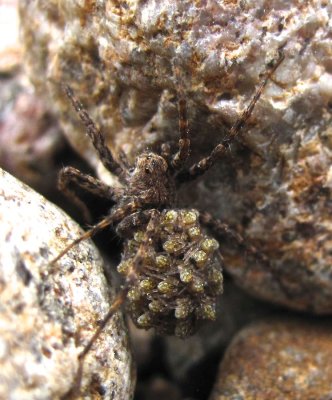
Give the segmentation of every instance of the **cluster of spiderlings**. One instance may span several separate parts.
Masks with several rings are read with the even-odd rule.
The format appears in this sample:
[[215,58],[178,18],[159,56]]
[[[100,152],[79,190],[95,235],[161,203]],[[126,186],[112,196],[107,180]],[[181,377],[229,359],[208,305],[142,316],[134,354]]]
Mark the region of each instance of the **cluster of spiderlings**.
[[179,337],[185,337],[194,333],[200,321],[205,320],[214,320],[216,316],[216,299],[223,289],[223,282],[221,260],[218,250],[218,242],[205,234],[199,223],[199,214],[197,210],[177,209],[171,209],[160,212],[151,240],[146,240],[145,228],[135,232],[134,237],[126,242],[122,260],[118,267],[119,273],[125,276],[131,271],[137,261],[137,252],[139,248],[145,250],[140,252],[141,258],[136,280],[129,290],[127,298],[127,309],[137,327],[148,329],[153,327],[158,333],[175,335]]

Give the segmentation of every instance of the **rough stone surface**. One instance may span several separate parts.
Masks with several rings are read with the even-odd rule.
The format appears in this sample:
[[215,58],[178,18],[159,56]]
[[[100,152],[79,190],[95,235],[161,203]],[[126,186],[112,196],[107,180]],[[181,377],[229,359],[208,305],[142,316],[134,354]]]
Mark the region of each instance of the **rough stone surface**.
[[238,334],[227,351],[224,359],[221,363],[216,385],[209,400],[232,400],[236,399],[257,400],[309,400],[313,399],[320,400],[330,399],[332,395],[332,371],[330,367],[332,354],[332,326],[331,321],[324,323],[317,321],[318,320],[288,319],[277,319],[266,320],[252,325]]
[[[49,263],[67,243],[81,233],[81,229],[56,207],[2,170],[0,176],[0,218],[1,222],[0,245],[0,304],[0,399],[58,399],[63,397],[73,385],[78,367],[78,356],[87,340],[91,337],[103,315],[107,312],[109,305],[109,288],[102,272],[102,262],[95,248],[91,242],[86,241],[61,259],[56,265],[51,267]],[[118,314],[112,320],[103,334],[89,354],[84,364],[84,372],[82,384],[82,396],[87,399],[117,398],[128,399],[132,397],[134,382],[131,357],[122,318]]]
[[20,3],[22,34],[29,73],[35,85],[42,92],[47,92],[71,142],[105,180],[109,179],[102,169],[77,117],[71,110],[61,88],[61,82],[70,84],[107,136],[109,145],[114,149],[126,152],[132,160],[137,153],[149,146],[157,148],[165,140],[176,141],[178,119],[175,95],[180,91],[188,100],[188,113],[193,145],[193,160],[206,154],[223,136],[253,95],[267,64],[275,58],[279,47],[284,46],[285,58],[255,109],[250,122],[229,154],[200,182],[184,188],[179,197],[182,203],[211,212],[231,224],[271,260],[272,269],[246,256],[230,243],[222,243],[226,269],[238,283],[256,296],[297,309],[320,313],[332,313],[332,279],[331,274],[332,212],[332,142],[331,117],[332,81],[331,3],[327,1],[304,2],[275,0],[271,2],[254,1],[236,2],[211,0],[206,2],[174,0],[168,2],[103,0],[74,2],[66,0],[55,2],[35,0]]

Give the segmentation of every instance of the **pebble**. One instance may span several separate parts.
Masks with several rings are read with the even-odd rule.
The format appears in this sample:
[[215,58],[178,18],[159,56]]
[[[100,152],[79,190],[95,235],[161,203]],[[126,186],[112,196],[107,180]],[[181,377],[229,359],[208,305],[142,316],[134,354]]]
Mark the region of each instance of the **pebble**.
[[294,317],[290,318],[282,318],[266,319],[255,323],[239,332],[228,349],[221,364],[214,389],[209,400],[292,400],[331,399],[331,391],[332,369],[330,368],[332,353],[332,326],[331,321],[321,321]]
[[[0,399],[62,399],[73,387],[79,366],[78,356],[97,327],[99,321],[108,310],[110,303],[110,288],[104,277],[102,260],[91,241],[85,241],[68,253],[54,265],[50,266],[50,261],[72,240],[81,234],[82,230],[65,213],[1,169],[0,174],[0,218],[1,222],[0,245]],[[105,330],[86,357],[83,367],[83,378],[81,386],[82,396],[87,399],[131,398],[135,382],[133,365],[126,330],[121,316],[117,314],[110,322]]]

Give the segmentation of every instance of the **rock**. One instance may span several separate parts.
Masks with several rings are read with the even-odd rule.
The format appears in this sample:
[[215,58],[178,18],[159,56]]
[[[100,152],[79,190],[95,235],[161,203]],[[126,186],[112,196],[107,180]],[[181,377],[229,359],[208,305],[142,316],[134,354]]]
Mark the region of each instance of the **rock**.
[[56,120],[47,107],[45,100],[40,96],[36,95],[27,77],[22,70],[22,44],[19,38],[19,21],[17,9],[18,0],[9,0],[0,5],[1,22],[0,27],[0,151],[0,166],[22,181],[40,192],[48,195],[56,186],[56,178],[60,152],[65,152],[65,141]]
[[56,186],[57,174],[59,168],[58,161],[59,155],[65,148],[65,142],[60,130],[54,118],[49,111],[45,107],[44,101],[33,93],[33,90],[20,82],[19,77],[0,82],[0,88],[1,90],[0,101],[4,106],[0,112],[0,166],[35,189],[48,194],[54,190]]
[[155,378],[142,385],[138,389],[138,398],[141,398],[145,400],[166,400],[170,399],[175,400],[182,400],[181,394],[177,387],[171,384],[163,378],[159,377],[155,377]]
[[180,203],[209,211],[235,228],[269,260],[269,265],[257,261],[225,240],[221,244],[226,270],[235,278],[237,283],[256,296],[295,309],[318,313],[332,313],[331,244],[332,240],[331,203],[332,184],[331,165],[332,136],[330,107],[332,98],[331,59],[332,44],[328,25],[332,14],[332,5],[325,1],[312,2],[300,8],[297,1],[277,1],[270,6],[260,3],[211,1],[201,5],[188,1],[173,0],[162,4],[154,1],[105,1],[79,3],[65,0],[55,3],[34,0],[20,3],[20,12],[27,67],[32,80],[40,92],[47,93],[73,146],[95,168],[105,181],[113,181],[103,170],[76,116],[71,110],[61,88],[61,83],[69,83],[107,136],[108,144],[116,151],[123,150],[133,162],[136,154],[149,147],[157,148],[165,141],[176,142],[178,137],[177,93],[184,94],[187,104],[194,160],[207,154],[214,144],[219,142],[251,99],[268,63],[277,58],[278,48],[283,47],[285,59],[266,88],[247,126],[224,159],[198,183],[187,186],[178,194]]
[[330,362],[332,355],[332,344],[331,340],[332,328],[331,320],[327,321],[320,321],[312,319],[292,318],[286,319],[276,318],[258,322],[242,330],[236,337],[228,349],[221,364],[215,387],[209,400],[243,399],[276,400],[292,400],[329,399],[331,395],[331,387],[332,371],[330,367]]
[[22,60],[22,48],[19,42],[19,21],[17,9],[18,0],[9,0],[0,4],[0,13],[1,17],[0,32],[0,74],[2,78],[4,75],[11,74],[19,68]]
[[225,290],[220,299],[217,309],[217,321],[205,325],[193,336],[185,340],[171,337],[165,338],[165,357],[172,375],[176,381],[182,384],[185,383],[193,388],[193,395],[201,381],[206,382],[212,379],[211,373],[212,369],[206,365],[213,365],[220,362],[219,360],[235,334],[243,327],[249,323],[270,315],[274,313],[275,309],[269,305],[253,298],[249,296],[235,285],[229,278],[224,283]]
[[[1,222],[0,259],[1,276],[0,285],[1,308],[0,341],[0,398],[23,399],[50,399],[63,398],[73,386],[79,365],[78,356],[97,327],[99,321],[108,310],[110,303],[109,288],[103,274],[103,265],[96,249],[90,241],[85,241],[59,260],[54,266],[50,266],[50,261],[74,238],[83,232],[66,214],[1,169],[0,178],[0,218]],[[134,382],[132,361],[122,317],[118,313],[112,319],[103,333],[86,358],[83,367],[82,394],[88,399],[116,398],[127,399],[132,397]]]

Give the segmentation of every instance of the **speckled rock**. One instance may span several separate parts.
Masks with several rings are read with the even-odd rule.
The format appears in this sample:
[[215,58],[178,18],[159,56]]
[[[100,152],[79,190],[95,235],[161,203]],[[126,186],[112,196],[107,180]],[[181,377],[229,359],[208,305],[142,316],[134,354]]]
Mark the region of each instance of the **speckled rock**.
[[[102,272],[102,262],[95,248],[91,242],[86,241],[61,259],[56,265],[51,267],[49,263],[69,241],[78,236],[81,232],[78,226],[56,207],[6,173],[0,170],[0,218],[1,222],[0,255],[0,304],[0,399],[61,399],[73,387],[78,367],[78,356],[98,325],[99,321],[109,308],[109,289]],[[122,318],[118,315],[112,320],[103,334],[91,351],[85,361],[81,391],[86,399],[104,399],[108,398],[131,399],[134,382],[131,357]]]
[[175,142],[178,137],[176,95],[179,90],[187,96],[189,122],[193,143],[193,160],[203,156],[220,140],[251,98],[267,64],[276,57],[278,48],[283,46],[285,58],[255,109],[249,124],[230,153],[198,184],[194,183],[180,192],[179,199],[185,204],[209,211],[231,224],[270,259],[270,266],[263,265],[235,248],[232,243],[221,243],[226,269],[242,287],[259,297],[297,309],[320,313],[332,313],[331,245],[332,241],[332,134],[331,125],[332,80],[331,3],[325,0],[303,3],[277,0],[269,3],[256,1],[236,2],[213,0],[206,2],[172,0],[168,2],[109,0],[75,2],[64,0],[53,2],[33,0],[19,3],[27,66],[32,80],[41,93],[47,92],[71,142],[105,180],[111,181],[102,169],[77,117],[71,110],[60,86],[61,81],[70,84],[107,136],[109,145],[116,150],[122,149],[131,159],[148,146],[157,148],[165,140]]
[[247,328],[238,334],[227,351],[221,365],[216,385],[209,400],[232,400],[236,399],[257,400],[312,400],[323,400],[330,399],[332,394],[332,371],[330,367],[332,354],[332,321],[305,320],[298,318],[292,319],[274,319],[262,321]]

